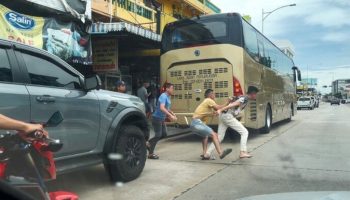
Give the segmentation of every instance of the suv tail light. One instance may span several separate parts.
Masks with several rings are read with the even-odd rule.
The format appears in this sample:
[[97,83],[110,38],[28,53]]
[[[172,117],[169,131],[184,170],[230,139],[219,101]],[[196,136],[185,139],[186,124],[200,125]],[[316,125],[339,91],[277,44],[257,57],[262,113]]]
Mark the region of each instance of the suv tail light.
[[235,97],[243,95],[243,91],[240,83],[234,76],[233,78],[233,90],[234,96],[237,96]]

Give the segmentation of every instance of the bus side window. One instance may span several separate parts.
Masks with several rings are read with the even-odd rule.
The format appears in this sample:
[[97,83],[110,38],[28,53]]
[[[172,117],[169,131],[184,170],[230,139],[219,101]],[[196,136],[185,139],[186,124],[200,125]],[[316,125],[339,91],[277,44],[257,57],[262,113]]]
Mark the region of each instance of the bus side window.
[[248,53],[255,61],[259,62],[259,54],[258,45],[257,36],[256,32],[253,27],[252,27],[247,23],[244,20],[243,22],[243,26],[244,38],[245,48]]

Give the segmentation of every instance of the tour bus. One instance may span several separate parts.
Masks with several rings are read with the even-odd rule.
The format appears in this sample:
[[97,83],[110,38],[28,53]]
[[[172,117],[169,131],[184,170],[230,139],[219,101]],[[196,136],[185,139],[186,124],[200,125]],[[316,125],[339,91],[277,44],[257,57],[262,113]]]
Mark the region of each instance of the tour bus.
[[[247,128],[260,129],[267,134],[270,130],[271,124],[283,120],[290,120],[297,110],[296,82],[301,78],[299,69],[294,65],[293,60],[286,55],[270,41],[237,13],[201,16],[190,19],[186,19],[167,24],[162,34],[161,61],[161,83],[174,83],[175,93],[172,97],[172,109],[177,116],[179,125],[187,125],[191,123],[192,115],[197,106],[203,101],[205,89],[214,89],[217,102],[222,104],[230,97],[237,97],[246,93],[248,86],[255,86],[260,90],[255,101],[250,101],[241,117],[241,121]],[[217,125],[217,117],[212,117],[208,125]]]

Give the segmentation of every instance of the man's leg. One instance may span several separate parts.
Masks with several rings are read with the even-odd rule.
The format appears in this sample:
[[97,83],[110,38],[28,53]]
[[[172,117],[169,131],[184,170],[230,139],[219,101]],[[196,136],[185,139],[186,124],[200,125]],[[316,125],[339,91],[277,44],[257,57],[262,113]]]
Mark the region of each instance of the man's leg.
[[247,141],[249,132],[248,131],[242,124],[242,123],[237,120],[237,119],[232,116],[233,117],[227,118],[226,119],[226,125],[233,129],[241,135],[240,146],[241,146],[240,149],[241,150],[240,157],[250,157],[252,156],[248,154],[247,149]]
[[162,123],[162,133],[161,138],[164,138],[168,136],[167,128],[165,123],[163,121]]
[[[223,140],[224,139],[227,128],[227,125],[226,127],[225,121],[222,120],[221,116],[221,114],[219,118],[218,133],[218,139],[220,144]],[[213,142],[209,145],[208,151],[207,149],[206,154],[208,155],[212,155],[213,152],[215,148],[215,146]]]
[[217,133],[213,132],[212,132],[211,136],[212,140],[212,144],[213,143],[218,154],[220,155],[222,154],[222,150],[220,144]]
[[219,155],[220,159],[222,159],[226,156],[232,152],[232,149],[228,149],[222,150],[220,144],[218,137],[218,135],[214,132],[212,132],[211,136],[216,149]]
[[149,144],[148,149],[149,147],[149,157],[152,157],[153,153],[154,155],[154,150],[157,143],[160,139],[162,135],[163,131],[162,122],[158,120],[154,119],[152,119],[152,125],[154,129],[155,134],[153,138],[149,140]]
[[203,152],[203,156],[205,156],[207,151],[208,143],[208,137],[204,137],[202,141]]

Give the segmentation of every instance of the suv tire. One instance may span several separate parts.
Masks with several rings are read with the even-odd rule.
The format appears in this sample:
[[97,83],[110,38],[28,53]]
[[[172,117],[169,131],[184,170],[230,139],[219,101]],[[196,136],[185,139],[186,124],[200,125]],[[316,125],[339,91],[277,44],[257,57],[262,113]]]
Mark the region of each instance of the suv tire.
[[113,145],[112,150],[108,153],[116,154],[116,156],[121,155],[123,156],[119,159],[114,160],[109,157],[105,164],[105,168],[109,171],[110,177],[113,182],[120,181],[128,182],[137,178],[141,173],[145,165],[147,152],[146,147],[146,143],[145,138],[142,131],[137,126],[131,125],[126,126],[121,127],[119,135]]

